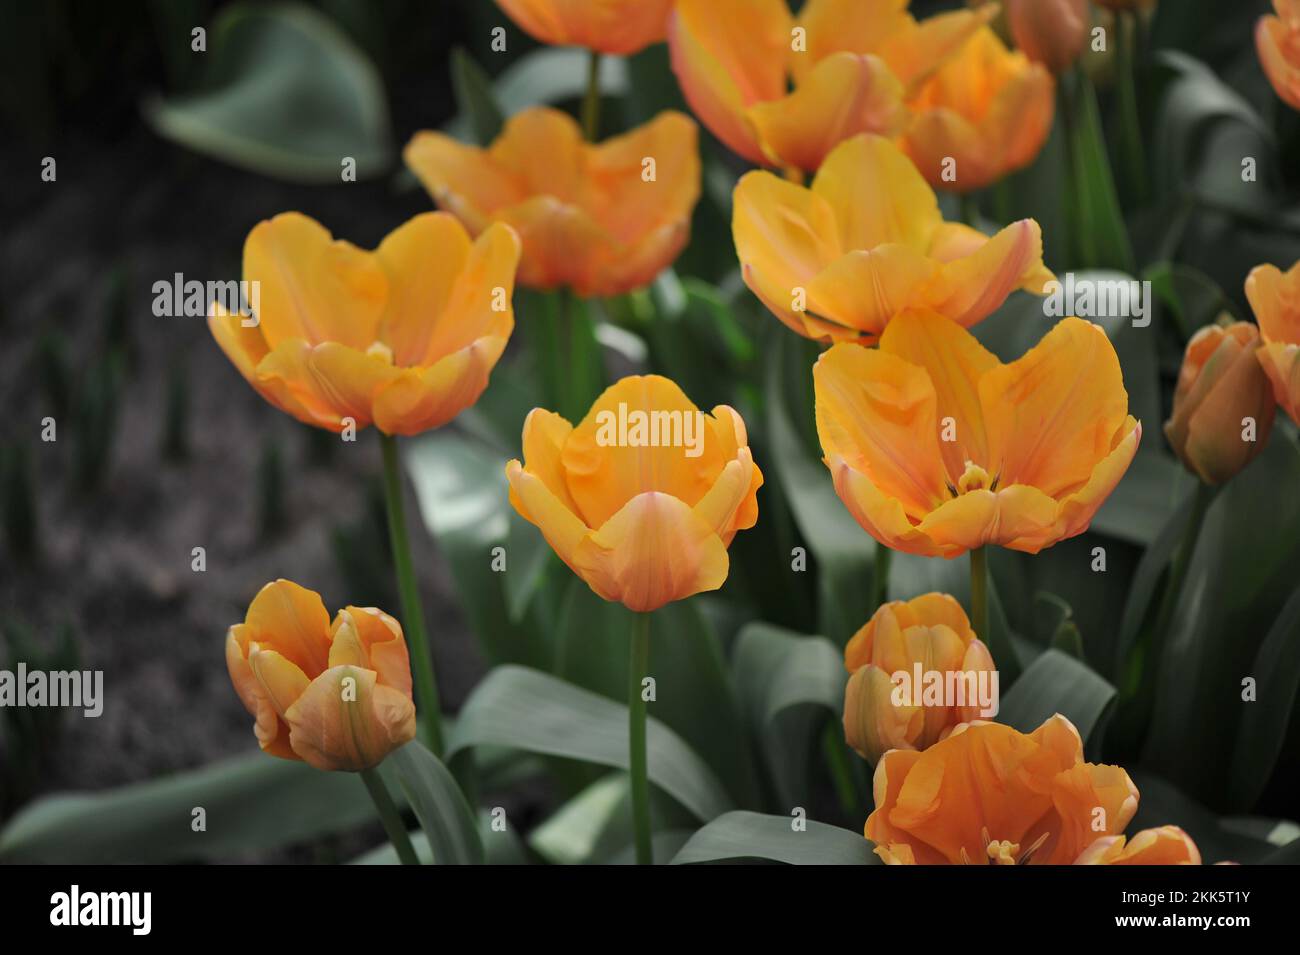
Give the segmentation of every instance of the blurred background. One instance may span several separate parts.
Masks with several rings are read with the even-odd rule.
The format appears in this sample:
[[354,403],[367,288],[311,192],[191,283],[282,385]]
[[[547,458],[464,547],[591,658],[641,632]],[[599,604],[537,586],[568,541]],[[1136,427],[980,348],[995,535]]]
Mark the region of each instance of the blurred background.
[[[91,790],[139,781],[254,749],[250,718],[233,694],[222,660],[223,636],[264,582],[283,575],[320,592],[330,609],[350,603],[397,607],[385,530],[378,449],[369,431],[353,445],[300,425],[262,403],[216,347],[201,317],[154,317],[152,285],[180,273],[198,281],[238,279],[243,239],[256,221],[296,208],[367,249],[432,202],[400,165],[400,148],[418,129],[447,127],[476,139],[471,119],[458,109],[488,79],[504,112],[541,100],[574,108],[586,77],[582,51],[540,50],[487,0],[332,0],[295,4],[193,0],[0,0],[0,407],[0,668],[103,669],[106,703],[98,720],[55,709],[0,711],[0,825],[32,797],[59,789]],[[1300,258],[1296,229],[1279,238],[1279,207],[1258,190],[1240,201],[1231,193],[1242,137],[1263,136],[1249,116],[1265,116],[1283,133],[1260,150],[1262,179],[1280,181],[1298,141],[1295,115],[1282,116],[1254,57],[1249,31],[1268,1],[1165,0],[1187,16],[1166,18],[1164,42],[1209,64],[1220,80],[1185,92],[1186,121],[1167,134],[1197,138],[1196,169],[1153,164],[1158,178],[1199,181],[1204,214],[1178,232],[1179,256],[1216,285],[1179,284],[1193,326],[1226,306],[1247,315],[1240,282],[1252,264]],[[447,549],[415,527],[413,538],[445,706],[454,712],[489,663],[461,608],[466,587]],[[681,101],[660,44],[623,63],[606,63],[606,134]],[[710,394],[730,378],[754,381],[755,333],[770,317],[717,317],[712,348],[746,374],[712,378],[707,347],[691,393],[701,406],[725,399],[744,410],[754,394]],[[704,201],[679,271],[738,290],[725,203]],[[812,632],[817,591],[772,587],[738,573],[765,619]],[[1184,207],[1151,202],[1129,222],[1140,263],[1158,257],[1157,242]],[[777,500],[756,532],[737,540],[738,563],[788,532],[791,513]],[[1089,637],[1115,629],[1120,611],[1074,595],[1074,609]],[[729,190],[739,164],[711,142],[705,166],[705,193]],[[544,813],[551,792],[512,788],[521,824]],[[1285,816],[1296,782],[1274,779],[1256,808]],[[481,409],[516,437],[522,417],[508,396]],[[358,847],[325,840],[293,857],[331,859]],[[341,182],[339,156],[356,158],[357,182]],[[610,361],[634,360],[642,350],[612,342]],[[1131,572],[1137,556],[1116,548],[1118,573]],[[914,2],[918,17],[960,4]],[[57,441],[40,439],[45,417],[55,419]],[[506,52],[490,48],[497,27],[506,30]],[[195,547],[204,547],[206,570],[192,570]],[[1060,268],[1050,229],[1047,265]],[[41,178],[47,156],[55,161],[53,182]],[[477,415],[457,427],[488,427]],[[1182,139],[1163,144],[1181,157]]]

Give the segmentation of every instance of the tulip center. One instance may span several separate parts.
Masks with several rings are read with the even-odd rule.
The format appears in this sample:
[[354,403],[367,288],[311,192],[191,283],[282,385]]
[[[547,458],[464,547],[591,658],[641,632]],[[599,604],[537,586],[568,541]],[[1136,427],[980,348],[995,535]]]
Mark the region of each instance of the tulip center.
[[394,354],[391,348],[381,341],[376,340],[367,348],[366,353],[367,357],[377,358],[389,365],[394,364]]
[[[1042,848],[1050,833],[1043,833],[1022,853],[1020,843],[1014,843],[1009,840],[995,840],[990,837],[988,830],[985,826],[981,831],[981,837],[985,847],[985,853],[988,865],[1025,865]],[[962,846],[961,857],[964,864],[975,864]]]
[[1000,865],[1014,865],[1021,845],[1005,840],[994,840],[989,842],[986,848],[986,852],[991,864]]
[[973,461],[967,460],[965,470],[957,483],[954,494],[964,494],[974,490],[980,490],[985,489],[996,490],[997,478],[990,479],[988,473],[985,469],[977,465]]

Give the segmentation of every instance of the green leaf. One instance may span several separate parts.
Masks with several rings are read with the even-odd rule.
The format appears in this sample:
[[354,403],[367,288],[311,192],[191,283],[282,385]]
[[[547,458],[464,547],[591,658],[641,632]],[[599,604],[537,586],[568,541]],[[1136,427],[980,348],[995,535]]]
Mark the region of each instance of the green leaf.
[[1059,713],[1071,721],[1086,744],[1116,696],[1116,688],[1078,660],[1056,649],[1048,649],[1028,666],[1012,689],[1003,697],[997,719],[1025,733],[1032,732],[1053,715]]
[[[1085,73],[1079,69],[1071,96],[1066,96],[1073,132],[1070,143],[1071,175],[1073,183],[1070,208],[1074,215],[1074,231],[1076,264],[1089,268],[1110,268],[1133,272],[1134,266],[1133,253],[1116,192],[1098,107],[1095,89]],[[1071,83],[1070,77],[1062,77],[1063,87]]]
[[1256,698],[1244,706],[1232,759],[1230,796],[1234,805],[1245,809],[1253,806],[1265,788],[1276,766],[1294,716],[1297,694],[1300,689],[1300,589],[1286,603],[1261,645],[1253,667],[1246,673],[1256,680]]
[[[512,116],[529,107],[544,104],[552,104],[579,97],[584,93],[587,85],[588,51],[570,47],[544,47],[523,55],[495,78],[492,85],[493,96],[502,116]],[[600,66],[599,81],[603,97],[618,97],[624,95],[628,88],[628,73],[625,61],[620,57],[603,57]],[[472,117],[462,111],[444,128],[451,136],[467,141],[475,138]]]
[[799,635],[764,623],[752,623],[740,630],[733,657],[733,678],[751,734],[764,758],[783,804],[794,805],[808,799],[808,764],[818,729],[828,716],[837,718],[842,709],[847,676],[841,652],[824,637]]
[[482,147],[494,141],[505,123],[505,117],[495,98],[490,78],[468,52],[458,47],[452,50],[450,59],[452,84],[460,116],[464,117],[473,135],[473,141]]
[[358,179],[381,174],[392,162],[388,111],[382,82],[372,62],[326,17],[300,4],[257,5],[243,2],[221,11],[211,32],[208,70],[202,92],[166,100],[155,98],[144,103],[144,118],[160,136],[203,154],[255,172],[297,182],[342,182],[343,158],[354,158]]
[[[374,810],[364,786],[353,774],[320,772],[304,764],[258,754],[224,760],[193,771],[96,793],[49,795],[26,806],[0,832],[0,861],[52,863],[155,863],[226,858],[244,851],[266,851],[375,821]],[[205,809],[207,830],[199,833],[191,829],[195,807]]]
[[804,831],[795,831],[793,817],[769,815],[737,810],[719,817],[697,831],[673,860],[673,864],[686,864],[760,859],[799,865],[870,865],[881,864],[872,850],[872,844],[859,833],[806,819]]
[[[448,758],[467,748],[486,745],[509,746],[523,751],[578,760],[628,770],[628,720],[627,707],[538,671],[509,665],[495,668],[473,691],[461,712],[449,739]],[[649,779],[698,818],[706,821],[732,808],[732,801],[710,767],[676,734],[652,716],[647,729]]]
[[413,741],[390,754],[386,762],[391,762],[398,784],[421,825],[431,849],[434,863],[461,865],[481,864],[485,858],[474,815],[453,776],[431,751],[418,741]]
[[1228,861],[1250,864],[1261,862],[1276,851],[1276,847],[1264,840],[1251,837],[1238,831],[1241,821],[1233,819],[1234,827],[1227,827],[1223,819],[1161,777],[1143,770],[1131,770],[1130,774],[1140,793],[1137,813],[1126,829],[1130,835],[1143,829],[1169,825],[1179,826],[1190,835],[1200,851],[1205,865]]
[[[757,782],[744,740],[739,713],[728,678],[720,642],[693,599],[667,604],[651,616],[650,674],[655,678],[658,698],[651,707],[657,720],[680,736],[716,772],[737,804],[748,805],[755,801]],[[601,599],[583,580],[572,578],[557,622],[558,647],[555,674],[568,682],[621,703],[626,699],[631,643],[635,615],[620,604]]]

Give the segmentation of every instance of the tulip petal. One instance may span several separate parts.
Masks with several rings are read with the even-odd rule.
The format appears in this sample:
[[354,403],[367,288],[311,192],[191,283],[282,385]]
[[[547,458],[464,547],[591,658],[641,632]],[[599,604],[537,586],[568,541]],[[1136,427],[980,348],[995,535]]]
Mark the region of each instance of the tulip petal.
[[407,369],[384,381],[373,402],[374,423],[385,434],[414,435],[446,424],[466,408],[475,403],[487,386],[490,374],[506,346],[506,338],[490,336],[478,339],[470,345],[439,360],[431,368]]
[[[672,67],[691,110],[721,141],[737,154],[758,164],[766,161],[745,111],[752,105],[781,98],[786,93],[786,64],[790,49],[792,19],[784,0],[677,0],[669,19],[668,36]],[[738,22],[746,25],[743,31],[735,29]]]
[[291,414],[306,424],[338,432],[344,427],[340,413],[322,393],[310,368],[312,346],[300,338],[282,342],[262,359],[255,370],[259,391],[275,406]]
[[605,599],[619,601],[633,611],[647,612],[700,592],[718,589],[725,581],[730,566],[726,548],[713,529],[696,515],[687,504],[668,493],[652,491],[636,495],[593,534],[579,542],[574,555],[574,566],[593,591]]
[[277,713],[283,720],[287,711],[298,700],[310,681],[303,670],[277,651],[263,648],[254,641],[249,644],[248,662],[253,673]]
[[864,134],[843,142],[832,151],[813,180],[811,191],[830,205],[835,217],[840,246],[842,250],[871,249],[887,243],[902,243],[924,253],[928,249],[933,233],[942,221],[936,196],[911,161],[894,143],[882,137]]
[[853,471],[864,474],[881,493],[898,501],[907,515],[919,519],[948,497],[944,484],[934,385],[923,369],[886,352],[843,343],[821,354],[814,368],[817,430],[826,456],[842,458]]
[[376,671],[345,665],[329,668],[313,680],[286,714],[292,748],[308,764],[325,771],[358,771],[376,766],[393,750],[415,738],[415,709],[410,697],[391,687],[378,685]]
[[1296,27],[1276,16],[1264,16],[1259,19],[1255,32],[1256,47],[1261,66],[1277,95],[1293,109],[1300,110],[1300,57],[1297,53]]
[[1202,864],[1200,852],[1189,836],[1180,827],[1167,825],[1140,831],[1127,841],[1124,836],[1107,836],[1096,840],[1079,855],[1073,864],[1080,865],[1198,865]]
[[1272,385],[1276,401],[1281,405],[1294,422],[1300,423],[1300,344],[1265,344],[1257,352],[1258,359]]
[[856,250],[848,253],[829,265],[810,282],[807,289],[809,311],[818,317],[864,334],[866,340],[879,336],[892,319],[912,303],[934,275],[937,267],[931,260],[907,245],[890,243],[868,250]]
[[673,0],[497,0],[500,7],[526,32],[541,43],[559,46],[581,46],[604,53],[618,55],[632,54],[664,38],[665,25]]
[[495,165],[486,150],[462,143],[442,133],[421,131],[416,133],[403,151],[404,162],[438,205],[464,223],[471,233],[478,234],[486,229],[496,211],[519,204],[526,196],[525,189],[513,172]]
[[1114,450],[1116,437],[1127,418],[1128,400],[1117,355],[1101,327],[1077,318],[1067,318],[1058,323],[1036,346],[1015,362],[991,370],[980,380],[980,393],[994,467],[988,470],[1000,476],[1000,484],[1026,484],[1058,499],[1079,489],[1089,481],[1097,464]]
[[391,348],[395,366],[422,365],[430,352],[429,343],[436,329],[454,328],[457,324],[446,314],[453,291],[469,257],[472,242],[457,218],[446,213],[425,213],[412,219],[386,236],[376,251],[376,256],[388,279],[390,293],[379,336]]
[[1087,529],[1093,516],[1120,481],[1130,465],[1140,443],[1142,432],[1141,424],[1129,416],[1119,430],[1120,438],[1111,452],[1097,464],[1086,484],[1063,500],[1060,505],[1059,536],[1054,540],[1019,540],[1008,542],[1007,547],[1032,553],[1059,540],[1077,535]]
[[[329,666],[352,665],[375,670],[378,684],[391,687],[408,696],[412,694],[412,680],[407,646],[401,626],[394,618],[376,608],[348,606],[337,615],[334,625],[334,637],[329,662]],[[346,650],[340,647],[341,642],[346,646]]]
[[[1194,405],[1188,421],[1186,442],[1180,455],[1207,484],[1222,484],[1243,469],[1263,448],[1275,414],[1274,389],[1264,369],[1253,355],[1259,344],[1254,325],[1238,322],[1209,360],[1201,377],[1213,380],[1206,399]],[[1247,417],[1254,419],[1254,438],[1248,441],[1243,433]],[[1211,365],[1222,366],[1222,372]]]
[[401,377],[403,373],[387,361],[334,342],[325,342],[314,347],[307,355],[307,365],[316,394],[339,419],[352,418],[359,428],[370,424],[374,414],[373,407],[376,394]]
[[330,648],[330,618],[318,594],[288,580],[280,579],[265,585],[250,604],[245,622],[248,641],[257,643],[265,650],[274,650],[303,671],[309,678],[319,673],[327,666]]
[[946,550],[913,525],[899,500],[881,491],[868,476],[856,470],[837,454],[828,453],[825,462],[831,472],[836,493],[858,523],[876,540],[895,550],[924,557],[942,556],[951,557],[961,552],[955,549]]
[[906,119],[902,86],[879,57],[844,52],[835,54],[818,63],[790,95],[752,106],[748,113],[765,154],[773,165],[794,167],[809,172],[815,171],[839,143],[859,133],[873,133],[891,137],[900,131]]
[[[925,304],[967,327],[985,318],[1003,304],[1010,293],[1020,288],[1041,295],[1045,286],[1053,277],[1043,264],[1041,230],[1037,222],[1027,218],[1007,226],[972,252],[947,262],[936,276],[927,290]],[[930,253],[941,258],[939,250],[952,249],[950,234],[940,233],[938,238],[944,243]]]
[[577,573],[581,573],[575,562],[578,545],[592,532],[566,502],[562,502],[542,478],[521,466],[519,461],[513,460],[507,464],[506,472],[510,487],[510,501],[518,513],[541,530],[547,542],[561,559]]
[[725,465],[715,435],[701,413],[673,381],[656,375],[626,377],[605,390],[567,439],[560,455],[569,492],[585,525],[598,529],[638,494],[650,491],[665,492],[691,508],[704,497]]
[[1265,341],[1272,343],[1300,344],[1300,262],[1298,262],[1285,274],[1273,265],[1261,265],[1251,270],[1246,282],[1245,291]]
[[255,717],[255,735],[264,751],[279,758],[297,759],[289,743],[289,729],[283,722],[267,692],[255,675],[247,659],[249,648],[249,635],[247,625],[240,624],[230,628],[226,644],[226,660],[229,674],[235,689],[246,710]]
[[322,225],[299,213],[289,212],[259,223],[248,235],[244,249],[244,280],[258,283],[257,314],[264,339],[271,350],[284,341],[301,338],[312,344],[331,341],[363,349],[376,339],[388,286],[383,272],[370,254],[347,242],[334,239]]

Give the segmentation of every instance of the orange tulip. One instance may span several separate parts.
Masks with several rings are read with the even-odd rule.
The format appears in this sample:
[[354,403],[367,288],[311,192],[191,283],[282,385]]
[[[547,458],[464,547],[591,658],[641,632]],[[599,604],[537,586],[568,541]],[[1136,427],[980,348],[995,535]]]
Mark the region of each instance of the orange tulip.
[[267,401],[305,423],[340,433],[351,421],[358,430],[373,422],[383,433],[410,435],[443,425],[478,399],[513,329],[512,293],[520,242],[509,228],[494,227],[473,243],[453,217],[443,214],[421,214],[388,235],[373,253],[332,237],[324,226],[293,211],[257,224],[244,246],[244,279],[261,287],[255,320],[213,304],[208,321],[213,337],[238,370]]
[[[905,149],[932,187],[965,192],[982,188],[1031,163],[1042,149],[1051,130],[1054,112],[1054,80],[1041,65],[1030,62],[1022,53],[1009,51],[992,30],[983,27],[923,86],[910,104],[914,115],[903,142]],[[953,168],[945,179],[950,160]]]
[[1271,382],[1276,400],[1295,422],[1300,423],[1300,261],[1284,274],[1273,265],[1263,265],[1252,269],[1244,289],[1260,327],[1264,343],[1257,353],[1259,361]]
[[879,541],[892,548],[919,555],[951,557],[992,543],[1031,553],[1082,532],[1128,468],[1141,438],[1141,425],[1130,415],[1118,359],[1102,328],[1077,318],[1065,318],[1020,359],[1005,365],[956,324],[932,312],[906,312],[890,322],[877,349],[838,343],[820,356],[814,368],[817,429],[837,493],[859,523]]
[[1200,865],[1202,861],[1199,849],[1187,834],[1177,826],[1167,825],[1141,831],[1128,841],[1123,835],[1102,837],[1091,844],[1073,863],[1080,865]]
[[[865,835],[876,844],[876,853],[889,864],[1060,864],[1124,860],[1130,864],[1163,864],[1179,854],[1167,842],[1171,828],[1140,833],[1131,841],[1129,854],[1117,849],[1115,841],[1136,812],[1140,793],[1122,767],[1084,763],[1081,738],[1072,723],[1057,713],[1029,735],[1002,724],[979,722],[964,724],[924,752],[892,750],[876,766],[874,781],[875,808],[866,822]],[[1181,850],[1188,857],[1196,851],[1189,841]],[[1094,851],[1090,849],[1103,839],[1113,839]]]
[[784,0],[678,0],[669,21],[668,34],[673,67],[688,103],[699,118],[729,149],[756,163],[815,171],[839,142],[863,132],[894,136],[906,122],[905,96],[994,13],[958,11],[917,23],[907,12],[908,0],[809,0],[795,23]]
[[1238,473],[1264,449],[1275,414],[1274,391],[1259,359],[1260,339],[1257,327],[1244,321],[1226,325],[1210,325],[1199,330],[1188,343],[1175,392],[1172,417],[1165,424],[1165,435],[1183,464],[1207,484],[1220,485]]
[[1255,33],[1257,52],[1263,69],[1278,96],[1292,108],[1300,110],[1300,0],[1273,0],[1277,16],[1267,15],[1260,18]]
[[650,611],[672,601],[720,587],[729,573],[728,547],[737,530],[751,528],[757,520],[756,493],[764,478],[752,458],[743,421],[731,407],[717,406],[709,416],[700,413],[673,381],[657,376],[623,378],[603,393],[577,428],[553,412],[535,408],[524,422],[523,439],[524,464],[512,459],[507,466],[511,503],[522,516],[537,526],[556,553],[603,599],[621,602],[633,611]]
[[390,752],[414,738],[416,724],[407,648],[399,622],[375,608],[345,607],[331,622],[318,594],[284,579],[263,586],[248,608],[245,622],[230,627],[226,644],[226,661],[234,687],[247,710],[256,718],[255,733],[263,751],[282,758],[301,760],[321,770],[361,771],[378,765]]
[[484,232],[492,222],[506,222],[518,232],[524,245],[519,281],[539,290],[569,285],[583,297],[620,295],[648,284],[675,259],[688,240],[691,216],[701,188],[696,124],[680,113],[666,112],[644,126],[596,146],[586,143],[576,122],[564,112],[536,107],[512,117],[490,149],[468,146],[438,132],[418,132],[405,149],[404,159],[441,208],[456,214],[475,235]]
[[575,45],[610,54],[631,54],[664,39],[666,22],[673,0],[497,0],[498,4],[518,26],[539,42],[552,45]]
[[1090,13],[1087,0],[1004,0],[1011,32],[1017,44],[1031,60],[1043,64],[1055,74],[1062,73],[1078,59],[1086,43],[1090,24]]
[[1043,266],[1041,232],[1034,220],[1016,221],[991,238],[965,225],[944,222],[934,193],[908,158],[888,140],[863,134],[836,147],[807,189],[760,170],[744,175],[734,191],[733,235],[746,284],[778,318],[795,331],[812,339],[874,342],[894,315],[909,307],[934,309],[966,327],[991,314],[1018,287],[1041,295],[1054,276]]
[[[843,720],[847,743],[866,759],[874,763],[889,749],[923,750],[947,736],[957,724],[997,714],[996,668],[985,645],[976,637],[961,606],[948,594],[929,593],[905,602],[896,601],[882,605],[845,647],[845,665],[852,675],[847,685]],[[937,703],[925,702],[923,684],[932,678],[951,683],[960,700],[936,691]],[[904,702],[895,702],[896,692]]]

